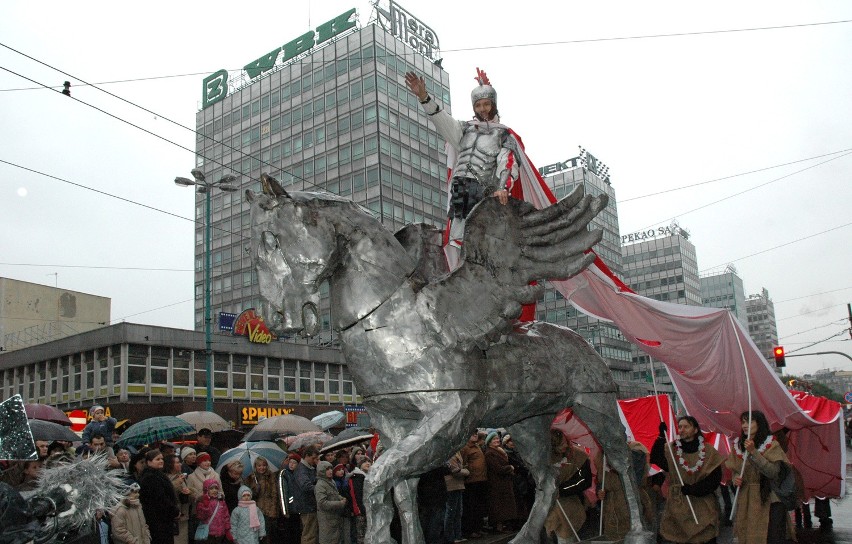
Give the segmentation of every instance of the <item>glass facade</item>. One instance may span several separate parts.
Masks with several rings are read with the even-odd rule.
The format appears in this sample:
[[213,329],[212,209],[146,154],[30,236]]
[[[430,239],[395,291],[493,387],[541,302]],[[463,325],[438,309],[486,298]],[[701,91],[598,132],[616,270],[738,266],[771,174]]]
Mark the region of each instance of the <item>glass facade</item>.
[[[310,53],[259,78],[197,114],[197,165],[214,181],[229,173],[237,175],[241,189],[260,190],[260,173],[270,173],[288,190],[326,191],[350,198],[371,211],[391,231],[416,221],[442,226],[445,221],[445,185],[446,159],[443,142],[404,83],[404,74],[410,70],[424,75],[430,92],[450,109],[449,77],[445,71],[376,25],[368,25],[317,48]],[[237,313],[260,304],[259,292],[249,253],[249,208],[241,193],[212,193],[212,314],[223,312]],[[196,199],[196,286],[195,329],[203,329],[203,238],[204,194]],[[334,343],[328,299],[321,306],[322,331],[316,342]]]
[[624,272],[623,279],[635,292],[652,299],[687,305],[701,305],[700,285],[695,247],[688,239],[687,235],[678,228],[674,234],[628,245],[622,246]]
[[[634,378],[631,345],[615,325],[595,319],[577,311],[558,291],[548,286],[537,306],[537,319],[568,327],[576,331],[588,341],[607,363],[618,386],[620,399],[646,395],[643,384]],[[545,180],[558,200],[567,195],[578,185],[583,185],[586,194],[593,195],[607,194],[609,198],[608,206],[593,220],[590,228],[603,230],[603,239],[594,249],[606,264],[616,275],[621,276],[623,272],[617,209],[614,189],[610,184],[588,168],[576,167],[547,176]]]
[[[26,402],[49,404],[64,408],[75,407],[98,400],[126,401],[130,398],[158,403],[170,400],[206,400],[206,377],[204,351],[189,348],[130,342],[88,348],[84,351],[51,357],[0,370],[0,399],[21,393]],[[361,403],[347,367],[341,363],[330,363],[317,357],[293,358],[271,353],[260,355],[250,352],[258,349],[240,342],[226,352],[214,351],[214,398],[233,401],[250,400],[273,402],[332,404]],[[272,343],[268,351],[281,350]],[[31,357],[30,352],[21,356]]]
[[774,303],[769,297],[768,291],[764,288],[760,294],[750,295],[746,301],[746,309],[749,334],[757,347],[773,368],[775,368],[773,348],[778,345],[779,340],[774,308]]
[[700,277],[702,305],[709,307],[724,308],[729,309],[740,322],[747,327],[746,301],[743,283],[733,266],[729,265],[722,273],[709,273]]

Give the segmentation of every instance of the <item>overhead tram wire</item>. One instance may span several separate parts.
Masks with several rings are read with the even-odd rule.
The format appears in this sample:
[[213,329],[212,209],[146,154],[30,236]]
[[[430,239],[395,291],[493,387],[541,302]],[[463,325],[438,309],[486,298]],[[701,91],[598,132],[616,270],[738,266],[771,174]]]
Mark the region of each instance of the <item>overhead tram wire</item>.
[[[90,187],[27,167],[1,159],[0,163],[2,163],[53,179],[65,183],[106,196],[161,213],[180,219],[191,222],[195,224],[196,220],[132,200]],[[221,228],[214,225],[213,228],[223,233],[240,237],[241,242],[243,239],[240,233]]]
[[[703,31],[612,37],[580,39],[520,44],[511,44],[465,48],[447,49],[441,49],[441,53],[450,53],[497,49],[523,48],[614,41],[622,41],[642,39],[650,39],[733,33],[791,29],[850,23],[852,20],[837,20],[812,23],[805,23],[764,27],[757,27],[737,29],[726,29]],[[192,77],[202,75],[207,75],[211,72],[192,73],[144,77],[93,83],[83,83],[88,86],[133,82],[184,77]],[[292,63],[300,65],[322,65],[325,61],[307,61],[303,59]],[[31,88],[20,88],[0,89],[0,92],[32,90],[39,90],[43,87],[33,87]],[[352,56],[348,58],[362,60],[365,58]],[[372,58],[393,55],[374,55]],[[228,70],[235,71],[244,69],[243,68]],[[407,56],[396,54],[392,56]],[[4,45],[4,47],[15,50]]]
[[[728,263],[742,260],[774,250],[783,247],[799,242],[837,230],[847,227],[852,226],[852,222],[844,224],[791,241],[769,248],[741,257],[727,261]],[[707,272],[724,265],[724,264],[717,265],[700,270],[699,273]]]
[[[186,126],[158,113],[99,87],[95,84],[89,83],[82,79],[74,75],[64,71],[27,54],[17,50],[5,44],[0,43],[1,46],[42,65],[57,71],[62,74],[115,98],[184,129],[209,140],[215,144],[220,144],[224,147],[230,150],[238,153],[243,157],[251,158],[257,160],[262,164],[271,168],[275,168],[278,172],[290,175],[307,185],[306,189],[312,188],[323,189],[319,185],[289,171],[278,167],[238,148],[236,148],[227,143],[217,140],[213,136],[208,136],[202,132]],[[848,154],[852,153],[852,148],[842,150],[799,160],[745,172],[681,187],[666,190],[655,193],[652,193],[618,201],[618,203],[623,203],[648,197],[720,181],[784,166],[833,155],[840,153]],[[800,25],[795,25],[783,27],[771,27],[751,29],[746,30],[763,30],[779,28],[790,28],[798,26],[809,26],[850,22],[851,21],[839,21],[823,23],[816,23]],[[235,170],[221,162],[193,151],[194,154],[199,155],[209,161],[236,172],[242,176],[248,177],[246,173]],[[763,186],[763,184],[753,188],[698,208],[685,212],[683,215],[696,211],[710,205],[721,202],[727,199]],[[688,35],[691,33],[679,33],[681,34],[662,35],[657,37],[666,37],[682,35]],[[635,39],[633,38],[606,38],[600,40],[621,39]],[[41,84],[43,89],[46,87],[52,90],[59,90]],[[552,42],[555,43],[573,43],[569,41],[567,42]],[[818,166],[825,163],[821,163],[808,168]],[[175,144],[184,149],[188,149],[178,144]],[[371,58],[379,57],[381,55],[375,55]],[[666,221],[662,221],[653,225],[657,225]],[[729,32],[727,31],[711,31],[714,32]],[[319,62],[316,64],[325,64],[325,62]],[[655,37],[653,36],[644,36],[641,38],[648,37]],[[142,80],[151,78],[139,78]],[[364,57],[359,57],[362,61]],[[173,77],[171,76],[161,76],[164,77]],[[800,171],[804,171],[808,169],[807,168]],[[839,157],[834,157],[832,160]],[[799,172],[794,172],[791,175]]]
[[[239,154],[244,158],[256,159],[261,164],[276,169],[280,172],[290,175],[295,179],[299,179],[303,184],[303,188],[312,188],[323,189],[316,184],[304,178],[286,170],[276,167],[270,163],[232,146],[228,143],[222,142],[195,129],[182,124],[136,103],[110,92],[34,57],[5,44],[0,42],[1,46],[37,63],[56,71],[74,80],[82,83],[125,103],[191,132],[196,135],[209,140]],[[249,174],[237,170],[215,159],[206,156],[154,133],[97,107],[71,96],[79,102],[119,120],[175,145],[196,155],[202,156],[205,160],[221,166],[226,169],[237,173],[245,178],[249,178]],[[18,76],[56,92],[61,92],[51,87],[16,73],[4,67],[0,67]]]
[[646,230],[658,225],[671,222],[671,221],[688,214],[708,207],[725,201],[782,180],[841,158],[852,155],[852,151],[847,151],[840,155],[785,175],[744,190],[692,209],[687,211],[676,214],[669,218],[651,224],[639,230]]
[[656,192],[618,200],[617,203],[621,204],[645,198],[669,193],[696,187],[708,184],[731,179],[760,172],[804,162],[847,152],[852,152],[852,148],[837,151],[784,163],[735,174],[682,186],[672,188]]

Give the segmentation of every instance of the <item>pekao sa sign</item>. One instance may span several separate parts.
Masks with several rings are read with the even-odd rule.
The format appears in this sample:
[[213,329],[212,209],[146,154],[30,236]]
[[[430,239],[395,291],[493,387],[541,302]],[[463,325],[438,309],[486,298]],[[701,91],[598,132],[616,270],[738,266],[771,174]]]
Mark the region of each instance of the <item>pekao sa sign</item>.
[[[314,47],[356,26],[356,21],[352,20],[356,10],[352,8],[327,22],[289,42],[275,49],[244,66],[244,69],[250,80],[255,78],[272,69],[277,65],[281,65],[310,50]],[[228,72],[222,69],[203,79],[202,110],[207,107],[225,98],[228,92]]]

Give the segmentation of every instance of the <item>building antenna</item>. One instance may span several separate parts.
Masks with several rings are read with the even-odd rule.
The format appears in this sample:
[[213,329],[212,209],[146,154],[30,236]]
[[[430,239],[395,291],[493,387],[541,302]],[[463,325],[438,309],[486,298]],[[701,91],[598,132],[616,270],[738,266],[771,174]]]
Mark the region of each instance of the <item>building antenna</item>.
[[58,273],[53,273],[45,274],[48,276],[52,275],[55,276],[55,287],[58,288]]

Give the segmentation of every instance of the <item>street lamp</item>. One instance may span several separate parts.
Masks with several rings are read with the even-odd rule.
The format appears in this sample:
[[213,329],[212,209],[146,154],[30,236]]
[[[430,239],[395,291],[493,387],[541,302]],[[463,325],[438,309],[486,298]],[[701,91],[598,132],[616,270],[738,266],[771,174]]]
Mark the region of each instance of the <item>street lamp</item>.
[[226,174],[217,182],[206,182],[203,172],[197,168],[191,171],[194,180],[182,177],[176,177],[174,181],[176,185],[184,187],[196,186],[196,192],[205,195],[205,222],[204,241],[205,245],[204,288],[205,293],[204,308],[205,349],[206,361],[206,410],[213,412],[213,362],[212,339],[211,294],[211,240],[212,236],[211,221],[211,195],[214,188],[229,192],[237,191],[238,187],[233,184],[237,179],[234,175]]

